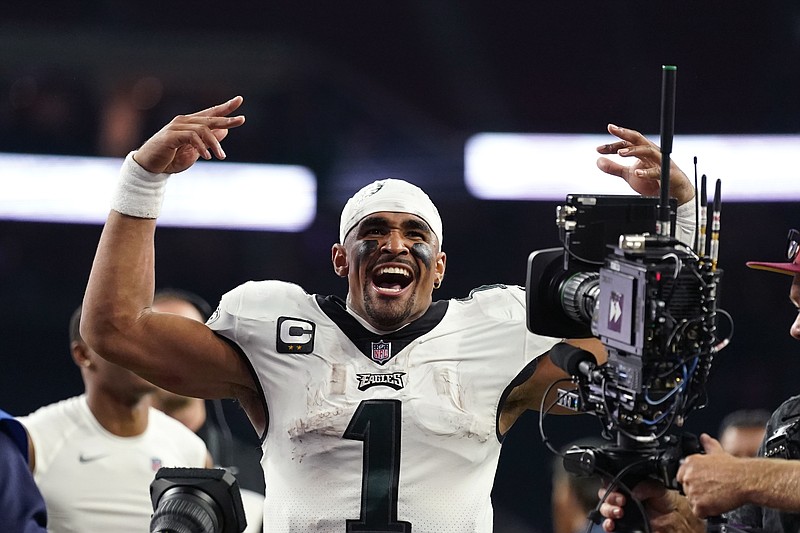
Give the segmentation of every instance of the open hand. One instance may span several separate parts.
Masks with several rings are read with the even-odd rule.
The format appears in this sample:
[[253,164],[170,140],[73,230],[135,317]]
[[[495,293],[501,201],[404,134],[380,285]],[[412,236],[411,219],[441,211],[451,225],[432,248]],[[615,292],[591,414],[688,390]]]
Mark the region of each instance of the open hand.
[[[632,157],[636,158],[633,164],[629,166],[622,165],[605,157],[600,157],[597,161],[598,168],[607,173],[623,178],[634,191],[644,196],[659,196],[661,184],[661,151],[659,147],[637,131],[620,127],[613,124],[608,124],[608,132],[622,140],[597,147],[598,154],[616,154],[623,157]],[[694,198],[694,187],[685,174],[674,162],[670,161],[670,196],[675,197],[679,205],[687,202]]]

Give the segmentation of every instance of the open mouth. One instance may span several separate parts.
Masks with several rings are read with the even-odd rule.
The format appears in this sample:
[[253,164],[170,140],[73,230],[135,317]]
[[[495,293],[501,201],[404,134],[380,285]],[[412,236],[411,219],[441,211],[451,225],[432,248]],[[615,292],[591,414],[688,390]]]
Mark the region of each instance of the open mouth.
[[387,294],[399,294],[413,282],[413,274],[407,267],[397,266],[381,266],[375,270],[372,276],[372,281],[373,285],[380,293]]

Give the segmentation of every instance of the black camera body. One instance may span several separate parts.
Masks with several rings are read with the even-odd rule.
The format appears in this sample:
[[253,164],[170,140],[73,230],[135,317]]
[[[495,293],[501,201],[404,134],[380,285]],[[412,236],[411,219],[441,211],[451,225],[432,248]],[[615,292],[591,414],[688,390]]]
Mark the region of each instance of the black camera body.
[[705,385],[716,343],[716,309],[718,286],[722,272],[673,237],[652,234],[656,224],[658,199],[646,197],[571,195],[558,210],[557,221],[564,247],[534,252],[530,255],[527,285],[528,329],[535,333],[568,338],[595,336],[602,342],[609,354],[607,364],[575,377],[577,389],[560,391],[560,405],[600,417],[606,433],[618,432],[629,439],[642,443],[655,442],[674,424],[681,425],[689,412],[704,405]]
[[623,237],[620,247],[615,249],[599,272],[597,304],[592,323],[592,330],[609,352],[602,379],[592,375],[578,390],[583,393],[582,409],[594,413],[603,419],[607,430],[617,430],[640,441],[654,440],[665,434],[672,424],[680,426],[691,411],[704,405],[706,383],[716,343],[716,308],[718,283],[722,273],[671,240],[664,241]]

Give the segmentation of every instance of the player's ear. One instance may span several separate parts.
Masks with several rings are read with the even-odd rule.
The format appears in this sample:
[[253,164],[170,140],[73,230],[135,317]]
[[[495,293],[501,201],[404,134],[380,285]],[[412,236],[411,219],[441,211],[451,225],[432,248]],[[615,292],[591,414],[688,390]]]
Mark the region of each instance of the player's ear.
[[436,262],[434,266],[435,272],[435,277],[433,286],[436,290],[441,287],[444,277],[446,266],[446,256],[444,252],[438,252]]
[[91,357],[89,353],[88,346],[82,342],[75,341],[71,343],[71,354],[76,365],[80,367],[88,367],[92,365]]
[[337,275],[341,277],[346,277],[349,271],[349,267],[346,250],[342,244],[335,243],[332,247],[332,261],[334,270]]

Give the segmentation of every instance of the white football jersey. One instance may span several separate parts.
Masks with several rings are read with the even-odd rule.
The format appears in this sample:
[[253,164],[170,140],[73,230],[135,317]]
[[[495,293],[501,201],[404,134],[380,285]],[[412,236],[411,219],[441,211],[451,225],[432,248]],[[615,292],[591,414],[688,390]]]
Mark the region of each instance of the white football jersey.
[[160,467],[185,467],[204,468],[208,452],[203,441],[180,422],[153,408],[149,409],[147,430],[139,436],[120,437],[105,430],[89,410],[85,394],[45,406],[20,419],[34,444],[35,456],[34,478],[46,502],[48,518],[48,531],[55,533],[81,533],[90,532],[139,533],[149,530],[153,511],[150,496],[150,485]]
[[491,532],[493,516],[490,497],[502,440],[498,432],[499,408],[512,387],[532,375],[536,359],[561,339],[538,336],[527,331],[524,292],[520,287],[495,286],[478,289],[465,299],[435,302],[424,316],[396,332],[381,335],[370,332],[345,310],[342,299],[306,294],[299,286],[279,281],[248,282],[226,294],[207,324],[240,347],[262,389],[269,420],[263,447],[263,466],[267,490],[264,523],[269,532]]

